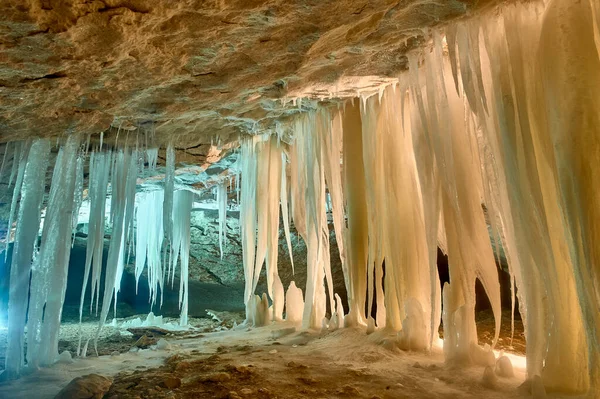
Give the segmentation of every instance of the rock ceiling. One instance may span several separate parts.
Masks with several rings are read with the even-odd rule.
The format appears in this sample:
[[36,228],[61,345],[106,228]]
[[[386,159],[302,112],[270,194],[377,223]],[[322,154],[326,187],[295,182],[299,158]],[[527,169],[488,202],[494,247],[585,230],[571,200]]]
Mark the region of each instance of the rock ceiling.
[[217,138],[223,142],[233,141],[241,134],[273,128],[276,121],[284,121],[308,106],[284,101],[295,96],[320,96],[319,86],[344,83],[341,92],[351,96],[365,81],[354,77],[367,77],[366,88],[396,75],[406,67],[406,51],[424,43],[428,28],[494,4],[499,0],[298,0],[152,0],[0,0],[0,143],[32,136],[59,137],[72,132],[95,134],[103,131],[116,135],[116,131],[152,134],[158,145],[173,140],[178,148],[195,147]]

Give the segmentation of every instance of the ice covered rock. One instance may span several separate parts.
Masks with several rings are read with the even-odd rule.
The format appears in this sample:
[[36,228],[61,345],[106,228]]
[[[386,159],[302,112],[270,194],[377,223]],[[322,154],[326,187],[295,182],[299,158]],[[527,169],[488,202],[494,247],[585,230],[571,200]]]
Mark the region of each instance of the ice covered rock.
[[72,355],[71,355],[70,351],[64,351],[58,356],[57,363],[65,364],[69,364],[73,363]]
[[496,362],[496,366],[495,371],[498,376],[508,378],[514,377],[514,372],[513,370],[512,363],[508,357],[506,356],[500,356]]
[[483,385],[489,388],[495,388],[498,380],[493,368],[489,366],[486,366],[484,370],[482,381]]
[[157,345],[157,349],[160,350],[166,350],[170,349],[171,346],[170,345],[165,339],[162,338],[158,340]]
[[496,363],[495,356],[490,346],[486,344],[483,348],[475,343],[471,343],[470,350],[470,355],[471,359],[475,364],[483,366],[495,367]]

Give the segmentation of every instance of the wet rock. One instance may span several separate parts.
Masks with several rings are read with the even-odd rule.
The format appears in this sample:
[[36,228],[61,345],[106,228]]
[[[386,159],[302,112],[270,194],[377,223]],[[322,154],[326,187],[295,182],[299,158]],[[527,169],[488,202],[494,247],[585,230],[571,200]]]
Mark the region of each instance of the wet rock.
[[498,380],[493,368],[489,366],[486,366],[484,370],[482,381],[482,383],[485,387],[490,388],[495,388],[497,384],[497,380]]
[[169,389],[174,389],[180,387],[181,385],[181,379],[177,377],[170,375],[168,375],[163,377],[161,383],[158,385]]
[[497,360],[496,365],[496,374],[501,377],[508,378],[514,377],[514,372],[511,361],[510,360],[507,356],[502,356]]
[[221,383],[226,382],[231,380],[231,375],[227,373],[223,372],[220,372],[216,373],[210,374],[202,378],[201,379],[202,382],[211,382],[215,383],[217,382]]
[[134,347],[136,347],[142,349],[146,349],[151,346],[156,344],[158,339],[149,337],[147,335],[143,335],[134,343]]
[[55,399],[101,399],[110,388],[112,384],[112,380],[106,377],[96,374],[90,374],[84,376],[78,377],[74,379],[55,396]]

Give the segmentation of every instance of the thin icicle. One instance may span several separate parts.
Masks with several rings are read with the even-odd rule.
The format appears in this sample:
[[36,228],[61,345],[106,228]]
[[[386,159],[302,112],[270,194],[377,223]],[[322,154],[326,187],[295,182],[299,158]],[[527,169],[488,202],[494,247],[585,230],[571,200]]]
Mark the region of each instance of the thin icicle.
[[[17,175],[12,197],[8,222],[7,236],[4,253],[6,262],[8,255],[8,247],[10,240],[10,235],[15,214],[17,210],[17,203],[21,193],[21,187],[27,162],[27,158],[31,144],[31,140],[26,140],[28,141],[21,142],[19,146],[19,155],[18,164],[16,158],[13,158],[13,172],[17,169],[16,175]],[[11,172],[11,182],[13,178]]]
[[217,199],[219,219],[219,246],[221,259],[223,259],[223,243],[226,231],[226,220],[227,198],[227,187],[225,183],[217,185]]

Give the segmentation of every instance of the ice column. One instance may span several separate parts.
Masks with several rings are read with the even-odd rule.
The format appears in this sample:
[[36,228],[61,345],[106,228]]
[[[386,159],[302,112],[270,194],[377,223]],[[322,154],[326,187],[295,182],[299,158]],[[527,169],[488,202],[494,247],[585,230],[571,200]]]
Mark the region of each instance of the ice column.
[[56,160],[41,240],[40,251],[32,267],[27,339],[28,344],[27,357],[29,367],[46,366],[54,363],[58,354],[58,335],[66,287],[72,228],[72,209],[74,202],[79,136],[73,134],[68,137],[66,144],[61,147]]
[[50,144],[48,140],[40,139],[34,141],[30,148],[28,160],[24,173],[21,195],[20,208],[18,213],[15,239],[11,267],[8,318],[8,332],[4,378],[13,379],[19,376],[24,365],[24,329],[26,322],[26,309],[29,292],[29,279],[32,260],[37,240],[40,223],[40,210],[45,190],[45,180],[50,152]]

